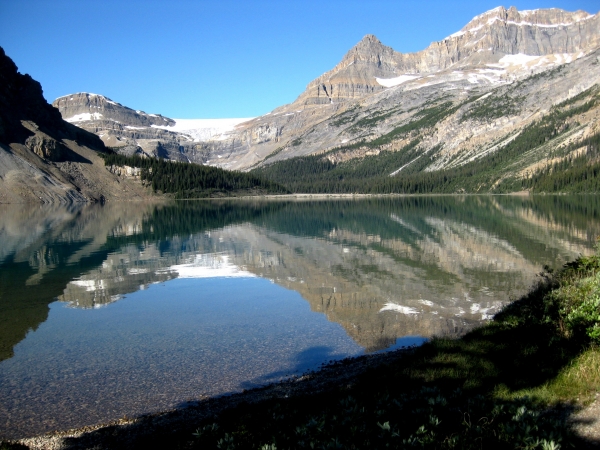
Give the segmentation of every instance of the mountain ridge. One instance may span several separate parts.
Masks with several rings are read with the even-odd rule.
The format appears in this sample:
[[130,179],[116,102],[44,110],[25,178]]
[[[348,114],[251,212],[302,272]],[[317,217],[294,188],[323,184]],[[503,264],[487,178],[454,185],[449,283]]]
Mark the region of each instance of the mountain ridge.
[[[556,53],[576,53],[582,50],[582,46],[568,41],[569,31],[564,29],[582,21],[591,19],[598,20],[598,15],[591,15],[580,10],[572,13],[561,10],[532,10],[521,13],[514,7],[507,9],[499,7],[475,17],[458,32],[451,35],[440,41],[433,42],[425,49],[418,52],[403,54],[383,45],[374,35],[367,35],[346,54],[339,64],[329,71],[309,83],[306,89],[293,104],[311,105],[325,103],[334,99],[356,98],[353,90],[344,96],[339,94],[347,85],[358,86],[361,93],[372,93],[383,89],[373,82],[373,78],[391,78],[402,75],[426,74],[447,69],[482,51],[496,53],[516,54],[521,53],[538,56]],[[340,72],[347,70],[350,65],[365,62],[377,61],[376,68],[364,73],[369,79],[366,83],[363,78],[341,77]],[[556,28],[555,33],[547,36],[547,43],[534,39],[528,39],[529,34],[523,31],[519,37],[519,27],[535,28],[540,26]],[[490,29],[492,35],[479,37],[478,33],[487,25]],[[597,34],[592,34],[593,40],[590,46],[597,46],[600,42]],[[487,54],[489,62],[496,62],[500,59]],[[330,81],[334,77],[340,78],[340,83],[334,84]],[[494,38],[503,31],[506,32],[502,39]],[[379,69],[380,76],[369,73]],[[337,93],[337,97],[331,95],[332,90]],[[351,83],[344,78],[349,78],[355,82]],[[540,42],[541,47],[532,44]],[[524,18],[534,22],[524,22]],[[514,40],[519,40],[516,46]]]

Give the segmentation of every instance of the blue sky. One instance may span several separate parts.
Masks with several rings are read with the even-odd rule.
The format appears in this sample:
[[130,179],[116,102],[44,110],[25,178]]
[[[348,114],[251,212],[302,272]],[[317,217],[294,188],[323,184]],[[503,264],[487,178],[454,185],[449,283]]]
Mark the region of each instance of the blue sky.
[[[404,53],[418,51],[460,29],[474,16],[500,5],[498,0],[461,1],[321,0],[169,0],[100,0],[0,0],[0,44],[17,65],[21,73],[28,73],[41,83],[47,100],[77,92],[91,92],[101,94],[132,108],[176,118],[206,118],[249,117],[265,114],[276,107],[294,100],[310,81],[337,64],[348,50],[367,34],[374,34],[386,45]],[[596,14],[600,9],[600,0],[516,0],[511,3],[520,10],[556,7],[572,11],[580,9]]]

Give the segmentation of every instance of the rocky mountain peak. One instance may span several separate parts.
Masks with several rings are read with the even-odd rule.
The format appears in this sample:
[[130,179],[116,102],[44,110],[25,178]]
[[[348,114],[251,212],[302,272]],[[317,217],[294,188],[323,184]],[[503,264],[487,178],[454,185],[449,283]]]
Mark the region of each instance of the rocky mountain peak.
[[[424,68],[431,70],[442,70],[451,66],[475,64],[498,64],[505,55],[520,55],[525,58],[540,56],[546,56],[551,60],[573,60],[600,46],[600,16],[581,11],[570,12],[555,8],[519,11],[514,7],[507,8],[499,7],[475,17],[459,31],[449,36],[442,41],[432,44],[425,52],[432,56],[439,54],[436,62]],[[524,65],[516,70],[529,75],[530,69]]]
[[59,110],[63,118],[68,122],[75,123],[91,120],[101,122],[108,121],[127,124],[131,126],[171,126],[175,124],[173,120],[158,114],[148,114],[143,111],[135,110],[124,106],[102,95],[90,93],[76,93],[57,98],[52,105]]
[[375,35],[371,34],[368,34],[364,36],[358,44],[366,42],[367,43],[374,43],[381,44],[381,43],[377,37]]
[[399,54],[390,47],[383,45],[375,35],[368,34],[346,53],[339,64],[332,69],[311,82],[304,93],[296,100],[295,104],[308,105],[328,104],[360,97],[381,90],[381,86],[375,82],[375,78],[389,78],[397,75],[396,62]]
[[371,34],[367,34],[347,53],[346,57],[357,54],[376,53],[389,47],[384,46],[376,36]]
[[395,66],[394,59],[397,53],[390,47],[383,45],[376,36],[369,34],[360,41],[346,54],[337,68],[338,70],[351,64],[374,64],[381,69],[386,70],[395,71]]
[[[475,17],[459,31],[419,52],[403,54],[381,43],[374,35],[368,34],[348,52],[336,67],[311,82],[294,103],[293,108],[334,103],[363,97],[386,88],[376,79],[382,80],[388,87],[395,84],[384,80],[409,75],[426,75],[438,73],[451,67],[455,70],[463,66],[485,66],[489,64],[498,64],[504,55],[549,56],[554,59],[565,58],[571,60],[580,56],[600,45],[600,16],[583,11],[570,12],[555,8],[519,11],[513,6],[507,9],[500,6]],[[518,68],[523,74],[530,73],[529,67]]]
[[491,26],[495,24],[505,26],[509,25],[537,27],[566,27],[572,25],[581,21],[591,19],[594,15],[580,10],[573,12],[566,11],[556,8],[545,9],[525,10],[519,11],[513,6],[507,9],[501,6],[474,17],[463,29],[451,36],[459,35],[461,33],[476,31],[486,26]]

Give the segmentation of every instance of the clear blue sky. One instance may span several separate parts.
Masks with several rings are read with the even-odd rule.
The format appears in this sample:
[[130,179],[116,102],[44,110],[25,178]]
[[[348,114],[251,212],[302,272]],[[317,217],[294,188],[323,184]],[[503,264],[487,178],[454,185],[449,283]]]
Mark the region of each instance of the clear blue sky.
[[[258,116],[295,99],[310,81],[337,64],[346,52],[366,34],[374,34],[385,44],[403,53],[418,51],[460,29],[474,16],[501,5],[498,0],[429,1],[353,0],[164,0],[0,0],[0,44],[22,72],[41,82],[47,101],[75,92],[91,92],[101,94],[132,108],[176,118],[214,118]],[[593,13],[600,11],[600,0],[516,0],[511,3],[520,10],[556,7],[572,11],[580,9]]]

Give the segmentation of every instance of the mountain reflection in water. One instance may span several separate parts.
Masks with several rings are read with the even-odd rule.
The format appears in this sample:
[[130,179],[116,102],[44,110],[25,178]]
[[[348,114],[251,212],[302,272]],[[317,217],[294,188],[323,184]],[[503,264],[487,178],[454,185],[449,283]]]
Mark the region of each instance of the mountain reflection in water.
[[419,197],[360,200],[304,201],[187,202],[175,205],[123,204],[62,208],[0,206],[0,358],[10,357],[13,346],[47,317],[48,304],[58,298],[76,307],[91,308],[110,303],[147,285],[189,275],[190,270],[211,269],[203,276],[229,276],[241,269],[301,293],[314,311],[324,312],[329,320],[340,323],[354,340],[369,351],[383,349],[405,334],[425,336],[459,334],[491,316],[507,301],[527,291],[544,265],[557,267],[568,260],[590,252],[600,227],[598,220],[598,199],[594,196],[529,198],[472,196],[468,197]]
[[[154,284],[176,279],[250,278],[271,280],[276,285],[299,293],[314,312],[322,313],[331,322],[339,324],[352,340],[367,352],[384,350],[411,336],[459,335],[493,316],[504,304],[528,291],[545,264],[555,268],[580,255],[590,253],[600,230],[600,202],[596,196],[567,197],[563,196],[523,197],[493,196],[435,196],[345,200],[278,201],[270,200],[184,202],[175,204],[123,204],[49,208],[0,205],[0,361],[12,358],[15,346],[47,319],[50,305],[57,300],[75,308],[102,308]],[[313,346],[313,350],[297,350],[298,370],[338,357],[328,346]],[[265,365],[270,371],[262,375],[257,372],[239,386],[249,387],[288,373],[290,368]]]

